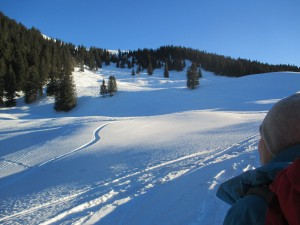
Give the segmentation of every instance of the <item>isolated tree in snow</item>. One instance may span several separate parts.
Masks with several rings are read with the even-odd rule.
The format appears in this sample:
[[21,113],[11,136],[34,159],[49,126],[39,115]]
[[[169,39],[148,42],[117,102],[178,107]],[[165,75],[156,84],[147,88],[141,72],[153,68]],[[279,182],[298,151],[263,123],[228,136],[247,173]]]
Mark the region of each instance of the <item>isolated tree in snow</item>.
[[104,78],[102,84],[100,87],[100,96],[101,94],[104,98],[105,96],[106,95],[108,91],[107,92],[107,87],[105,83],[105,82]]
[[188,68],[187,73],[187,87],[192,88],[190,89],[195,89],[199,84],[199,77],[196,64],[194,63],[192,63],[191,67]]
[[108,91],[110,94],[110,96],[113,96],[116,91],[117,93],[117,85],[116,80],[114,76],[110,76],[109,78],[108,85]]

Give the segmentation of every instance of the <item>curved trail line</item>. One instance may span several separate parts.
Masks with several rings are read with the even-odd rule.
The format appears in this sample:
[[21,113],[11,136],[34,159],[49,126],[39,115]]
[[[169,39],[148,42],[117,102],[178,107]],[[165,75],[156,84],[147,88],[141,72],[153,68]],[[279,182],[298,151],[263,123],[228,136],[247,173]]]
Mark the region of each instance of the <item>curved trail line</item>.
[[62,155],[57,156],[42,163],[31,167],[23,164],[22,163],[18,161],[24,157],[22,155],[21,158],[20,158],[14,161],[14,162],[6,160],[3,162],[6,162],[2,169],[7,167],[12,164],[19,164],[25,167],[26,168],[25,173],[20,175],[6,183],[0,184],[0,187],[12,182],[19,178],[24,176],[28,172],[38,168],[47,164],[54,161],[59,160],[68,156],[74,153],[84,149],[93,145],[97,143],[101,138],[99,134],[102,129],[111,123],[115,122],[117,121],[110,121],[100,126],[94,130],[93,135],[93,139],[87,143],[77,148],[76,149]]
[[62,155],[58,156],[43,163],[37,166],[42,166],[50,162],[58,160],[66,157],[74,153],[91,146],[97,143],[101,138],[99,134],[101,130],[112,122],[109,122],[105,124],[98,127],[93,133],[93,139],[87,143],[79,147],[74,150]]
[[[96,144],[101,138],[99,134],[101,130],[112,122],[109,122],[105,124],[100,126],[94,130],[93,135],[93,139],[87,143],[79,147],[72,151],[49,160],[35,167],[28,167],[28,169],[33,169],[40,166],[44,165],[50,162],[58,160],[68,156],[74,153]],[[88,191],[89,190],[85,190],[80,193],[75,194],[58,200],[43,204],[39,206],[28,209],[11,215],[0,218],[0,222],[3,221],[7,220],[14,217],[23,216],[48,206],[62,203],[63,202],[68,200],[73,199],[84,193]],[[94,200],[90,202],[81,205],[72,210],[70,210],[72,214],[73,213],[82,210],[82,209],[92,207],[88,205],[97,205],[101,203],[104,203],[108,198],[109,200],[110,196],[105,195],[101,197],[100,197],[98,201]],[[60,219],[64,217],[69,214],[71,213],[67,211],[61,215],[58,216]],[[8,163],[12,163],[17,164],[16,162],[13,162],[6,160]],[[51,221],[56,218],[58,217],[56,217],[49,221]],[[20,164],[25,167],[26,165]],[[115,194],[117,193],[113,193],[112,196]],[[85,205],[87,204],[88,206]]]

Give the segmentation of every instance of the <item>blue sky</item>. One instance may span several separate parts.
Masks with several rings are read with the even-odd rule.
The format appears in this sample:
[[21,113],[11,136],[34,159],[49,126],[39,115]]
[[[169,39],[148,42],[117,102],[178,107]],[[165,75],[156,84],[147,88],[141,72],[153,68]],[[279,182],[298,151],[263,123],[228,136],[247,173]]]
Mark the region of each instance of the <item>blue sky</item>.
[[300,12],[300,0],[294,0],[196,0],[86,0],[82,1],[76,0],[0,0],[0,9],[4,14],[28,27],[35,27],[48,36],[56,38],[79,45],[92,46],[109,49],[115,49],[132,50],[140,48],[155,48],[165,45],[179,45],[233,57],[239,57],[274,64],[284,63],[300,66]]

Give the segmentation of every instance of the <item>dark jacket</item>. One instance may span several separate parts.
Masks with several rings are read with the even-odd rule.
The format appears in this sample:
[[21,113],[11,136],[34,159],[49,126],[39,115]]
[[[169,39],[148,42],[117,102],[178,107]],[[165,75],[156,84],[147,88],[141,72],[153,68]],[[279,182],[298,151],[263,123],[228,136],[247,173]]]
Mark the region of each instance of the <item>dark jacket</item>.
[[299,156],[300,156],[300,144],[291,148],[287,149],[276,156],[271,162],[266,165],[250,171],[245,172],[240,175],[229,180],[223,183],[219,188],[217,192],[217,196],[222,200],[232,206],[228,211],[223,224],[226,225],[242,225],[264,225],[265,223],[267,208],[268,204],[266,200],[258,195],[246,195],[250,188],[258,186],[268,186],[275,178],[277,173],[285,168]]

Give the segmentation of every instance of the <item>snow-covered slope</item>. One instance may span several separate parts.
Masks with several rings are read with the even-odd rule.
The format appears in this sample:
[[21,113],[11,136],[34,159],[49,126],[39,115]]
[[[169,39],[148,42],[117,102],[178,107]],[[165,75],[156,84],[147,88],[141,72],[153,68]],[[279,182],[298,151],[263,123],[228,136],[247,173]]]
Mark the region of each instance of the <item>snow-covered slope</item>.
[[[221,182],[244,171],[260,166],[256,147],[259,137],[257,129],[267,110],[278,100],[299,91],[300,73],[277,73],[254,75],[241,78],[229,78],[216,76],[204,71],[199,89],[193,90],[186,89],[186,72],[170,72],[170,79],[163,78],[163,70],[155,70],[151,77],[143,73],[139,76],[131,76],[131,69],[117,69],[113,64],[94,73],[87,70],[83,73],[73,72],[78,92],[78,106],[70,113],[58,113],[53,110],[53,99],[46,97],[33,105],[27,106],[20,99],[16,108],[0,108],[0,224],[128,224],[133,225],[220,224],[228,207],[215,197],[216,189]],[[99,98],[99,87],[104,77],[106,81],[111,74],[117,78],[119,91],[112,97]]]

